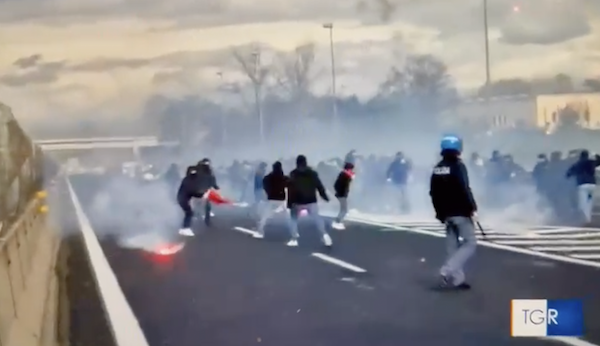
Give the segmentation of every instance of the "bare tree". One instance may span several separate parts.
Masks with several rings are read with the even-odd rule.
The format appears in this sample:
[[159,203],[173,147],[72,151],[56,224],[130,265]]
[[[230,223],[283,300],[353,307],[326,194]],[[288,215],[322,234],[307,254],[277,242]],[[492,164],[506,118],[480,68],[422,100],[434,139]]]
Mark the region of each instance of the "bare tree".
[[288,97],[294,100],[299,100],[303,99],[310,94],[310,90],[314,79],[315,43],[306,43],[296,47],[293,51],[279,54],[276,59],[276,63],[272,75],[281,91]]
[[259,121],[259,132],[260,140],[264,142],[264,123],[262,107],[262,93],[265,85],[270,73],[270,69],[261,62],[261,58],[263,54],[261,46],[257,44],[250,45],[252,46],[234,48],[232,51],[232,55],[241,68],[243,73],[247,76],[252,84],[254,92],[257,116]]

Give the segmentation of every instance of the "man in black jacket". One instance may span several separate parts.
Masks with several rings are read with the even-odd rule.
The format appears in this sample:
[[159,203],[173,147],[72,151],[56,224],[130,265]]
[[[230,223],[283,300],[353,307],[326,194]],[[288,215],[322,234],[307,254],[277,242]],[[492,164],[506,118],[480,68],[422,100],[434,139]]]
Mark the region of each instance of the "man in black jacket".
[[345,228],[343,221],[348,212],[348,204],[347,199],[350,191],[350,187],[351,183],[354,178],[354,164],[350,162],[345,162],[343,170],[339,174],[334,184],[335,195],[339,202],[339,206],[340,206],[338,215],[332,223],[332,228],[339,230],[344,230]]
[[289,178],[284,174],[281,162],[277,161],[272,165],[272,172],[263,177],[260,185],[261,185],[266,195],[267,200],[260,209],[257,232],[253,237],[260,239],[264,238],[264,228],[268,220],[277,212],[285,210],[286,202],[286,189],[288,185]]
[[477,207],[469,185],[467,170],[460,157],[462,149],[462,142],[457,136],[447,136],[442,139],[441,146],[442,160],[434,167],[430,183],[430,194],[437,219],[446,225],[446,245],[448,253],[448,259],[440,270],[443,287],[465,289],[471,288],[465,281],[465,275],[463,269],[466,263],[473,255],[476,249],[477,242],[473,217],[476,217]]
[[323,243],[328,247],[332,246],[332,239],[326,230],[324,221],[319,214],[317,199],[317,191],[323,200],[328,202],[329,198],[321,181],[316,171],[308,166],[306,157],[303,155],[299,155],[296,160],[296,168],[290,174],[290,179],[288,189],[288,207],[290,210],[290,232],[293,238],[286,244],[289,246],[298,246],[298,218],[299,214],[302,210],[306,210],[313,218],[317,228],[321,234]]
[[[210,159],[205,158],[198,163],[197,167],[196,190],[204,195],[211,189],[220,190],[219,186],[217,185],[217,181],[215,176],[210,165]],[[204,206],[204,221],[207,226],[210,226],[211,217],[213,216],[211,203],[205,198],[203,198]]]
[[198,174],[197,167],[192,166],[187,168],[186,175],[181,182],[177,194],[177,201],[184,213],[183,223],[181,229],[179,230],[179,234],[185,236],[193,236],[195,235],[191,228],[192,221],[194,214],[190,202],[193,198],[203,198],[204,192],[197,190],[198,182]]

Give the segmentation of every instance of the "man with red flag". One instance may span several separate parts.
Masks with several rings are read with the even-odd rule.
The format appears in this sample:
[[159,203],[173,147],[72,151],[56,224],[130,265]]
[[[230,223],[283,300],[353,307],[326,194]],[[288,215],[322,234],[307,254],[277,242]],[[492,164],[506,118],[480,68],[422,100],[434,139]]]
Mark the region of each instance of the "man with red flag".
[[350,187],[351,183],[355,176],[354,171],[354,164],[351,162],[346,162],[343,169],[338,176],[334,184],[335,195],[339,202],[339,212],[337,216],[332,223],[332,228],[339,230],[344,230],[345,228],[343,221],[348,212],[348,204],[347,199],[350,191]]

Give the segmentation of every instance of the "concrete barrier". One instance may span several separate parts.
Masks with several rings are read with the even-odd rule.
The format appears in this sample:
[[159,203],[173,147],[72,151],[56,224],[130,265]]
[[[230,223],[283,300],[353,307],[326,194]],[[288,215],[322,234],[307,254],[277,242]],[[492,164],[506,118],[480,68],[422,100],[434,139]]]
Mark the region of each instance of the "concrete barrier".
[[59,295],[59,287],[57,274],[55,267],[60,241],[47,216],[46,193],[41,191],[27,206],[19,218],[0,239],[0,346],[49,346],[58,345],[58,333],[57,318]]

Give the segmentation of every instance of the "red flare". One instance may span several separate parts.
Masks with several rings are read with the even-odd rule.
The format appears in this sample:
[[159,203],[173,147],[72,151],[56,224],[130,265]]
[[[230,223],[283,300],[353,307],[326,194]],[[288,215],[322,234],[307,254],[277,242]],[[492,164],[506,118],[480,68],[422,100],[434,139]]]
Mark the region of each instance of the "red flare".
[[232,200],[227,199],[221,195],[218,191],[214,189],[209,189],[211,190],[208,190],[205,196],[205,198],[209,201],[214,204],[233,204]]

